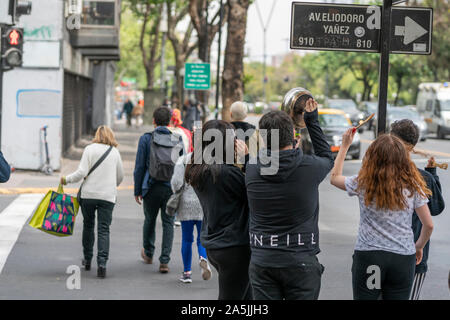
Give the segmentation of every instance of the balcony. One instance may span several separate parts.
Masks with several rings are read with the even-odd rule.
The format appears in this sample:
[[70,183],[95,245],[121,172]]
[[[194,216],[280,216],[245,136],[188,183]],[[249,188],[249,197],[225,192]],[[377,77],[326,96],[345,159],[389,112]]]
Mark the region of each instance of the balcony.
[[81,53],[88,58],[94,60],[119,60],[120,56],[119,47],[120,18],[120,0],[78,0],[79,9],[81,13],[80,18],[80,28],[70,31],[70,39],[71,45],[75,48],[80,49]]

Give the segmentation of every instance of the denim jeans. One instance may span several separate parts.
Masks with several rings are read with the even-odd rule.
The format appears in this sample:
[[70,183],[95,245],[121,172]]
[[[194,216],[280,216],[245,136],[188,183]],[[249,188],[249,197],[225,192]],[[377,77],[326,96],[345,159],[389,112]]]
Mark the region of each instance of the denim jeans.
[[254,300],[317,300],[319,296],[321,284],[321,278],[324,268],[319,262],[316,256],[305,257],[304,261],[295,267],[283,268],[275,268],[261,267],[251,262],[249,272],[253,291]]
[[192,259],[192,245],[194,241],[194,227],[198,228],[197,229],[197,249],[199,257],[207,258],[206,249],[201,245],[200,238],[200,233],[202,224],[202,220],[190,220],[186,221],[181,221],[182,235],[182,243],[181,250],[184,268],[184,272],[191,271]]
[[170,216],[166,214],[166,204],[172,193],[171,188],[161,183],[156,183],[151,186],[150,191],[145,195],[143,202],[145,219],[143,229],[143,245],[146,255],[151,258],[153,257],[155,251],[156,221],[159,211],[161,212],[161,217],[163,230],[162,237],[162,245],[161,254],[159,259],[161,264],[168,264],[170,260],[170,256],[171,252],[174,233],[174,217]]
[[95,226],[95,213],[97,210],[97,232],[98,242],[97,265],[100,266],[105,267],[109,257],[110,235],[110,227],[112,220],[112,213],[115,205],[114,203],[102,200],[90,199],[82,199],[81,206],[83,217],[83,227],[82,242],[85,261],[91,261],[93,257],[93,248],[95,240],[95,234],[94,230]]

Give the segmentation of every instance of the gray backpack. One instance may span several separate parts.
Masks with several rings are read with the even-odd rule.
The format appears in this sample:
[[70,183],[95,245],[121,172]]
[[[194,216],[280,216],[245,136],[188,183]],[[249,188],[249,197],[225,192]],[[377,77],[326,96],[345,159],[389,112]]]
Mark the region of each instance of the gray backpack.
[[[183,145],[178,134],[173,133],[169,134],[162,134],[155,131],[152,134],[152,138],[150,150],[149,169],[150,178],[160,181],[170,181],[173,174],[176,161],[180,155],[180,151],[183,149]],[[172,160],[172,154],[177,156]]]

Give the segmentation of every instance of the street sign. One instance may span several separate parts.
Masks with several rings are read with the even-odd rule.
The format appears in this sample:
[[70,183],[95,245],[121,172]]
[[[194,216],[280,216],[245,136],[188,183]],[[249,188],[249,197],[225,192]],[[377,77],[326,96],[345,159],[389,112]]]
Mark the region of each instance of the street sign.
[[189,90],[210,90],[210,63],[186,63],[185,66],[184,89]]
[[391,53],[427,54],[431,54],[432,40],[432,30],[433,12],[432,8],[392,7],[391,40]]
[[321,3],[319,4],[295,2],[292,5],[291,30],[290,49],[297,49],[350,51],[369,52],[379,52],[380,24],[380,7],[376,6],[350,5],[341,4],[337,5]]
[[[373,52],[380,52],[381,6],[320,4],[295,2],[292,5],[290,49],[294,49]],[[391,53],[426,54],[431,54],[432,26],[432,8],[393,7],[391,15]]]

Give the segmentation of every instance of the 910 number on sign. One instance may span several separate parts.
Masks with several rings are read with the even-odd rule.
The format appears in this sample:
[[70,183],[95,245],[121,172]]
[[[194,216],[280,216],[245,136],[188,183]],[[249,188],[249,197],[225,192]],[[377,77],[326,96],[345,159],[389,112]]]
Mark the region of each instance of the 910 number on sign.
[[312,37],[300,37],[298,38],[299,44],[300,46],[309,45],[309,46],[313,46],[314,44],[314,38]]

